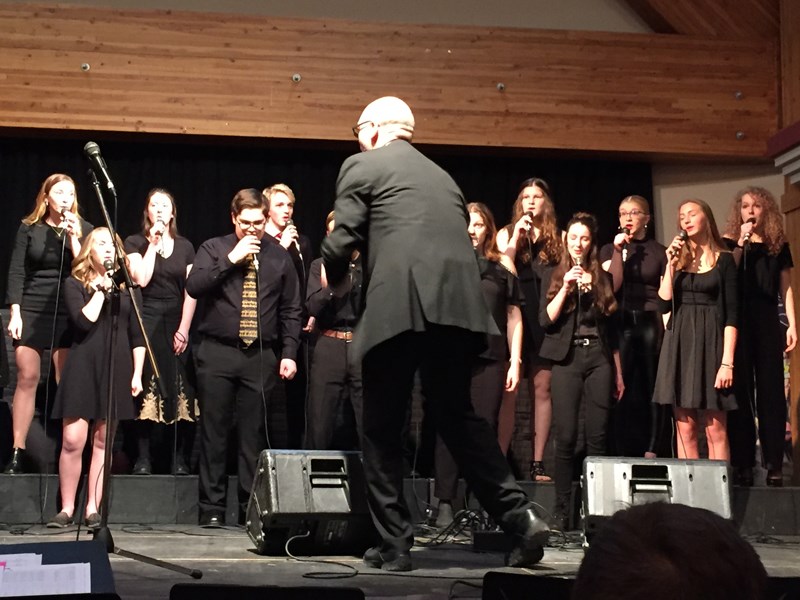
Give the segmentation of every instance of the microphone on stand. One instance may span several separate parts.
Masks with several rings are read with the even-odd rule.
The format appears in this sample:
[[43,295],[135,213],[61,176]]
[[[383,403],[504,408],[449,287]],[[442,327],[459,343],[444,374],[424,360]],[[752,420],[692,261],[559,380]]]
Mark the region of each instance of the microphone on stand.
[[[743,239],[745,244],[748,245],[750,244],[750,239],[752,235],[753,232],[751,228],[751,230],[745,234]],[[746,223],[750,223],[754,224],[756,223],[756,219],[754,217],[750,217],[752,218],[747,219]]]
[[115,193],[115,187],[107,169],[106,164],[101,155],[99,146],[94,142],[89,141],[84,147],[84,152],[90,162],[91,167],[94,172],[101,175],[103,179],[105,179],[108,189]]
[[[678,236],[681,241],[686,241],[688,237],[688,231],[681,229]],[[680,250],[672,248],[669,252],[670,259],[674,259]]]

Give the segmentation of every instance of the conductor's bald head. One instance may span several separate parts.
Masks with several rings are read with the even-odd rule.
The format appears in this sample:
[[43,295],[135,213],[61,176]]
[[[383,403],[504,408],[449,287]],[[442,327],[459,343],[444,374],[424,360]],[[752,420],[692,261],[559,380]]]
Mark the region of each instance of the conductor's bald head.
[[411,141],[415,124],[414,116],[409,106],[402,100],[396,97],[386,96],[373,101],[364,109],[354,129],[358,138],[362,151],[371,150],[382,146],[396,139]]

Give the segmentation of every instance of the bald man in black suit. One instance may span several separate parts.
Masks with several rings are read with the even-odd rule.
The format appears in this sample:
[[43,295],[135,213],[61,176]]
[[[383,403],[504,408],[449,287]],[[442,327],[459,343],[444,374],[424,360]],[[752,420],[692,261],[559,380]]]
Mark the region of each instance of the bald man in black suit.
[[399,98],[383,97],[367,105],[353,130],[363,152],[345,160],[337,181],[336,226],[323,243],[321,251],[329,285],[345,287],[350,255],[360,249],[366,266],[364,311],[354,339],[362,364],[364,392],[363,421],[363,459],[372,516],[383,542],[365,553],[365,564],[390,571],[410,571],[413,534],[409,512],[402,496],[402,445],[401,432],[416,370],[420,369],[427,410],[432,410],[441,437],[451,451],[469,485],[484,508],[517,541],[507,561],[510,566],[529,566],[541,560],[550,529],[534,512],[531,503],[513,479],[490,425],[474,413],[470,400],[471,367],[491,328],[491,318],[482,296],[478,263],[467,232],[468,216],[462,193],[450,176],[410,145],[415,120],[409,106]]

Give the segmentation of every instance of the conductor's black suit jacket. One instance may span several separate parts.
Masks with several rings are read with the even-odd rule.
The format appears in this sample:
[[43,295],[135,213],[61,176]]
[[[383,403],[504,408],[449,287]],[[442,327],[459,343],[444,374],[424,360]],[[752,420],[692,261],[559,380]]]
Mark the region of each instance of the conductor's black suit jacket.
[[346,276],[352,250],[362,250],[366,267],[364,286],[364,311],[354,338],[358,355],[363,356],[373,347],[405,331],[426,331],[426,323],[459,327],[479,334],[476,341],[484,343],[486,332],[496,332],[481,292],[479,268],[467,231],[468,215],[461,191],[449,175],[406,141],[396,140],[385,146],[349,157],[340,169],[335,207],[335,230],[323,241],[321,252],[329,281],[334,284]]

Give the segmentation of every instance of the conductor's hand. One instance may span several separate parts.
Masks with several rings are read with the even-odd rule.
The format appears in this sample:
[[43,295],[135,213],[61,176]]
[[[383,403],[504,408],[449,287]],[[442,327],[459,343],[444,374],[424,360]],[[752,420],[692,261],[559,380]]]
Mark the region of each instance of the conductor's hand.
[[143,391],[143,387],[141,377],[142,376],[138,374],[134,374],[131,381],[131,392],[132,396],[136,397]]
[[283,358],[285,359],[281,359],[279,367],[279,375],[281,379],[287,380],[291,380],[295,376],[297,369],[295,360]]
[[234,248],[228,255],[228,259],[234,264],[242,263],[249,255],[259,254],[261,241],[254,235],[249,234],[242,237],[238,242]]

